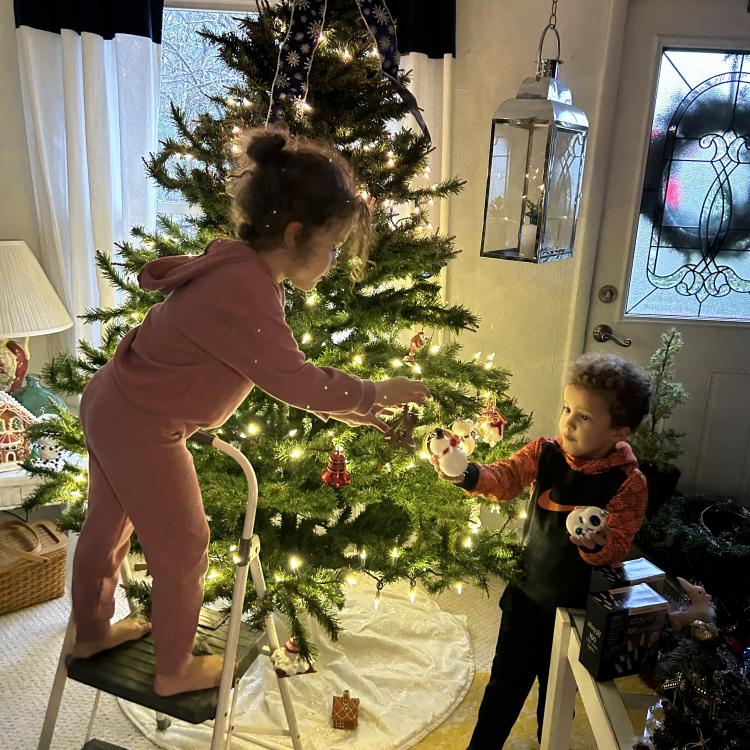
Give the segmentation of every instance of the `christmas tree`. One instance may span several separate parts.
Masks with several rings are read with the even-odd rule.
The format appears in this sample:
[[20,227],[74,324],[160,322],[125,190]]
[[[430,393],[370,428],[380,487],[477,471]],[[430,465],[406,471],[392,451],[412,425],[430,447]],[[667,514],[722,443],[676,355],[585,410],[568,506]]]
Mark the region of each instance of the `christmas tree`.
[[[286,319],[309,360],[376,380],[404,374],[427,382],[433,398],[409,413],[392,416],[393,431],[388,440],[377,430],[327,422],[273,400],[258,388],[217,432],[251,459],[259,479],[259,505],[254,532],[260,537],[269,593],[261,604],[250,590],[245,605],[255,623],[271,608],[284,614],[304,656],[315,648],[308,640],[302,613],[317,619],[334,639],[340,629],[337,615],[353,572],[372,583],[373,595],[395,580],[408,580],[434,593],[471,583],[487,588],[489,576],[514,577],[520,547],[508,523],[516,509],[504,505],[505,523],[495,531],[480,526],[477,509],[456,487],[438,480],[421,445],[429,431],[461,419],[491,419],[495,406],[508,421],[504,440],[494,445],[480,441],[472,458],[483,462],[505,457],[517,448],[531,421],[508,395],[509,374],[495,364],[493,355],[462,360],[460,346],[448,336],[477,328],[478,320],[466,307],[443,303],[438,274],[457,253],[452,238],[437,234],[429,220],[436,202],[460,191],[463,182],[454,178],[431,184],[428,163],[431,146],[425,135],[397,125],[410,110],[394,83],[383,75],[373,39],[354,2],[329,0],[326,24],[309,75],[307,100],[280,99],[279,114],[293,134],[326,140],[350,160],[374,209],[374,240],[362,280],[354,282],[346,263],[339,264],[311,294],[288,288]],[[99,252],[98,267],[120,294],[117,308],[89,310],[84,319],[101,324],[104,332],[100,348],[81,341],[79,353],[57,357],[45,368],[45,380],[60,393],[80,394],[93,373],[110,359],[120,339],[163,296],[140,289],[135,279],[145,262],[173,254],[200,254],[212,239],[233,234],[225,180],[232,171],[238,133],[264,124],[281,46],[286,38],[292,3],[280,2],[242,20],[236,33],[204,33],[238,82],[216,101],[218,114],[204,114],[189,122],[179,107],[171,107],[177,136],[166,140],[147,163],[148,174],[163,188],[181,193],[199,211],[183,224],[161,216],[156,232],[137,227],[113,257]],[[206,579],[206,601],[230,595],[233,578],[232,551],[240,533],[246,498],[246,481],[235,463],[214,449],[191,445],[211,528],[210,567]],[[85,517],[86,476],[70,462],[57,468],[29,467],[49,480],[28,499],[27,507],[45,503],[66,503],[64,527],[75,530]],[[86,452],[79,422],[68,414],[37,427],[36,435],[56,439],[67,452]],[[147,603],[149,585],[132,583],[129,593]],[[395,74],[400,85],[409,83],[404,72]]]

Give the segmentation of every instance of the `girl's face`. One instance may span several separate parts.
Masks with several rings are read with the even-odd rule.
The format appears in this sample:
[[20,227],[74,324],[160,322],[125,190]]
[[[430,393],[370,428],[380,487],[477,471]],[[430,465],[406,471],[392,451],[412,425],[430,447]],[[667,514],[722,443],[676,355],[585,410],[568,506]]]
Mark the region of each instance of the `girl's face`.
[[336,219],[320,229],[313,231],[306,241],[299,240],[296,244],[293,261],[290,265],[288,277],[295,287],[303,291],[310,291],[314,289],[322,277],[331,269],[336,266],[338,250],[348,237],[352,229],[352,222],[347,219]]
[[629,427],[616,427],[612,425],[609,406],[605,399],[597,393],[569,384],[564,390],[564,397],[562,413],[559,422],[559,427],[563,449],[568,453],[578,458],[596,458],[606,456],[618,442],[625,439],[630,432]]

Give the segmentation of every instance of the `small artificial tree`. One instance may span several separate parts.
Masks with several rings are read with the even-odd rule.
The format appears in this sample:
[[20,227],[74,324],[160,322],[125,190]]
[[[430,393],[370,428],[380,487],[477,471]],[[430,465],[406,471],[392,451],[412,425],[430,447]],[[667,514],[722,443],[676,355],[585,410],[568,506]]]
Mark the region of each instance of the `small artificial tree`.
[[[259,505],[254,532],[260,537],[268,591],[262,603],[249,590],[245,606],[256,625],[270,609],[283,613],[304,657],[314,650],[301,615],[306,612],[334,639],[340,630],[336,611],[343,606],[345,580],[356,571],[373,582],[373,593],[394,580],[418,581],[431,593],[468,581],[487,589],[490,574],[509,579],[515,574],[520,547],[511,528],[481,529],[475,509],[453,485],[438,480],[420,444],[432,428],[479,415],[494,403],[508,420],[505,440],[496,445],[479,444],[476,456],[480,462],[507,457],[519,445],[531,422],[508,394],[509,374],[489,359],[460,360],[460,346],[442,335],[475,329],[479,320],[464,306],[446,304],[440,297],[439,272],[457,254],[451,238],[438,234],[428,221],[433,204],[461,190],[459,178],[430,183],[428,162],[431,146],[421,134],[392,126],[410,111],[379,67],[371,36],[350,0],[329,0],[325,35],[312,64],[306,106],[281,101],[281,113],[293,134],[326,140],[352,162],[362,187],[374,201],[374,240],[363,280],[353,283],[347,263],[340,263],[311,294],[288,288],[286,318],[309,361],[377,380],[406,373],[427,383],[434,398],[414,411],[417,452],[388,442],[374,429],[351,429],[338,422],[324,423],[306,412],[280,403],[257,388],[217,432],[251,458],[259,480]],[[165,189],[179,192],[198,210],[184,225],[162,215],[157,232],[135,227],[132,241],[121,245],[116,259],[99,252],[99,269],[120,294],[118,307],[88,311],[84,320],[104,324],[104,338],[100,348],[81,341],[78,356],[58,356],[44,369],[47,382],[61,393],[80,394],[91,376],[111,358],[121,337],[164,297],[139,288],[135,277],[145,263],[163,256],[200,253],[213,239],[233,233],[225,181],[233,169],[237,133],[264,124],[280,49],[293,5],[284,0],[278,4],[260,3],[260,14],[242,19],[239,32],[204,33],[228,68],[241,79],[214,101],[218,114],[205,113],[192,122],[173,104],[172,113],[178,136],[165,140],[147,163],[149,175]],[[239,537],[246,500],[246,481],[235,463],[214,449],[191,445],[211,530],[206,601],[230,596],[233,577],[232,547]],[[85,517],[86,476],[68,462],[59,471],[29,467],[49,480],[28,498],[27,505],[66,503],[65,527],[75,530]],[[65,416],[37,427],[37,435],[57,439],[68,452],[85,454],[82,430],[76,418]],[[347,456],[351,483],[336,487],[321,480],[329,460],[340,447]],[[148,585],[131,586],[130,593],[148,604]],[[506,505],[507,522],[517,511]]]
[[650,411],[639,427],[630,438],[630,442],[641,466],[647,465],[663,472],[669,472],[674,468],[672,462],[682,454],[680,442],[684,435],[665,425],[677,407],[687,401],[688,395],[683,385],[676,380],[675,359],[683,344],[682,335],[677,329],[673,328],[661,334],[661,346],[652,354],[647,370],[652,382],[652,403]]

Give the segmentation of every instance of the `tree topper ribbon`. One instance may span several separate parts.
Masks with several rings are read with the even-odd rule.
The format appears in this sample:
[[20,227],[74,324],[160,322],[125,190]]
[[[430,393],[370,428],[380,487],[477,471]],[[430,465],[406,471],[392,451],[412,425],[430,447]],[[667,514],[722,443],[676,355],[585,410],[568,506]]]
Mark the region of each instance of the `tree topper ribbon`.
[[[272,87],[271,98],[266,124],[279,120],[279,102],[288,99],[304,103],[307,96],[309,72],[324,29],[327,0],[295,0],[286,37],[280,49],[276,73]],[[384,0],[354,0],[367,27],[375,42],[380,59],[382,73],[389,79],[417,122],[427,142],[431,143],[430,134],[415,97],[397,78],[400,60],[395,24]]]

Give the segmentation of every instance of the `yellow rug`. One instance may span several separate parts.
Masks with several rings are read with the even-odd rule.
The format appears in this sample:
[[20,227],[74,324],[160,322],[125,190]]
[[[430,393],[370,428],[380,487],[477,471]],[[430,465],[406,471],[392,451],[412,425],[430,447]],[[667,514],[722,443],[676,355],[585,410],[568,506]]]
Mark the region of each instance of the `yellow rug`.
[[[489,673],[476,673],[469,691],[463,701],[452,715],[423,740],[413,746],[412,750],[465,750],[472,733],[478,709],[489,677]],[[504,746],[504,750],[538,750],[539,746],[536,737],[537,728],[536,721],[537,685],[535,684],[525,704],[521,714],[509,738]],[[570,746],[571,750],[597,750],[580,697],[576,697],[576,713],[573,724],[573,733]],[[618,679],[618,685],[622,691],[642,693],[648,691],[636,677]],[[642,731],[645,716],[643,711],[629,711],[636,731]]]

